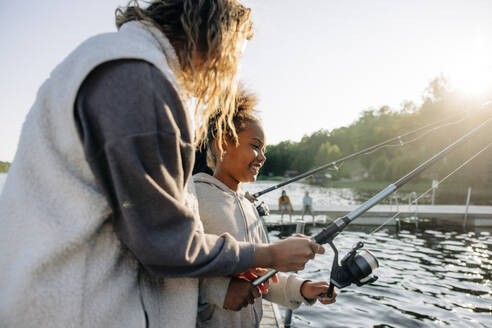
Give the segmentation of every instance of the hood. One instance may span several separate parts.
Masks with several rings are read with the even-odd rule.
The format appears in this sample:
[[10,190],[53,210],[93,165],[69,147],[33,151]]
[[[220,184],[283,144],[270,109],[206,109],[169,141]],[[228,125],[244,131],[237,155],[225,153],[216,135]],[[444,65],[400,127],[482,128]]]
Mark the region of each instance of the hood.
[[239,192],[236,192],[232,190],[226,185],[222,182],[216,178],[208,174],[204,173],[198,173],[194,175],[193,176],[193,180],[195,184],[198,183],[206,183],[211,185],[228,194],[233,195],[244,196],[244,192],[242,191],[241,184],[238,191]]

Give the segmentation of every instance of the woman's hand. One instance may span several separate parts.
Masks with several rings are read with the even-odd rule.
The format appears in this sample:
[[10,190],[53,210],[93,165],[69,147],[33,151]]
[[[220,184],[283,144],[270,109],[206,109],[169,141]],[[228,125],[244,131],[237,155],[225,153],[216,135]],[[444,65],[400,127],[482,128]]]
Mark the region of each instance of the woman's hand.
[[[248,271],[244,273],[240,274],[235,278],[237,278],[243,279],[252,282],[257,278],[260,276],[264,275],[269,272],[269,269],[263,268],[253,268]],[[264,282],[257,286],[262,294],[268,294],[268,290],[270,282],[270,279],[275,283],[279,282],[278,281],[278,277],[275,273],[271,278]]]
[[223,308],[227,310],[238,311],[245,307],[249,304],[253,304],[256,298],[261,295],[258,287],[252,285],[249,281],[242,279],[235,278],[231,278],[224,302]]
[[[258,277],[258,276],[262,276],[269,272],[270,270],[271,269],[263,268],[253,268],[249,270],[249,271]],[[274,274],[269,280],[271,279],[274,283],[278,283],[278,278],[277,274]]]
[[329,284],[323,281],[319,282],[306,281],[302,284],[301,291],[302,296],[307,299],[317,299],[323,304],[331,304],[336,302],[336,298],[337,294],[335,290],[333,290],[333,297],[320,297],[319,294],[327,293],[329,288]]
[[323,254],[325,251],[323,247],[310,239],[309,237],[302,235],[298,235],[270,244],[255,244],[255,252],[254,256],[253,267],[269,267],[281,272],[298,271],[303,270],[307,261],[314,258],[315,254]]
[[[249,270],[250,277],[251,277],[250,281],[254,281],[257,277],[262,276],[269,272],[270,270],[271,269],[261,268],[253,268]],[[258,286],[262,294],[268,294],[268,289],[270,284],[270,280],[274,283],[278,283],[278,278],[277,274],[275,274],[269,279],[263,283]]]

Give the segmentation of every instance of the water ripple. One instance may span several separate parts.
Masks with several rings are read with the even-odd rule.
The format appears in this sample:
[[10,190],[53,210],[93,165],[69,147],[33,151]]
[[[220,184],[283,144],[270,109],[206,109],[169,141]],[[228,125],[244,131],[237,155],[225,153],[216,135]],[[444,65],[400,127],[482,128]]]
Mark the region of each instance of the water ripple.
[[[295,327],[482,327],[492,327],[492,238],[489,231],[481,231],[462,233],[436,229],[421,231],[402,231],[397,235],[393,231],[384,229],[373,235],[359,229],[346,231],[334,240],[341,257],[357,242],[363,241],[366,248],[377,256],[380,266],[376,274],[380,277],[374,284],[360,287],[350,286],[341,290],[335,304],[326,306],[319,304],[309,307],[303,306],[294,312]],[[309,263],[300,275],[313,280],[328,280],[333,254],[328,247],[327,254],[318,257]],[[313,235],[320,230],[313,229]]]

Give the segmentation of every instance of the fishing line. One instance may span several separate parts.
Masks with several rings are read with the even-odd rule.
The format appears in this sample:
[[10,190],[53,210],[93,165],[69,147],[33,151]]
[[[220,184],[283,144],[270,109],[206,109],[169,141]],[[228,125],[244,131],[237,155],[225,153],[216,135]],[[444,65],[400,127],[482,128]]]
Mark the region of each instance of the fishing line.
[[[426,135],[439,129],[443,127],[454,125],[459,123],[469,118],[469,115],[466,117],[453,122],[445,123],[441,125],[435,127],[430,130],[425,132],[421,135],[411,140],[404,142],[400,140],[399,144],[388,145],[384,145],[378,148],[366,153],[360,155],[367,155],[372,153],[380,149],[388,147],[395,147],[404,146],[414,142],[420,139]],[[484,103],[480,106],[482,111],[488,105],[492,104],[492,100]],[[328,167],[329,170],[332,169],[336,170],[342,167],[345,161],[340,163],[338,167],[336,165],[334,168]],[[417,201],[427,193],[433,189],[431,187],[428,191],[414,200],[415,203]],[[324,199],[320,199],[321,202],[326,205],[329,205],[328,201]],[[393,216],[389,221],[389,222],[395,218]],[[467,161],[465,164],[466,165]]]
[[[438,180],[438,184],[440,184],[446,180],[464,166],[466,165],[476,157],[479,155],[489,147],[492,145],[492,143],[491,143],[467,160],[461,165],[445,177],[439,181]],[[408,209],[411,210],[410,206],[417,204],[418,200],[419,200],[431,191],[432,191],[432,187],[428,189],[425,192],[420,195],[408,205]],[[369,233],[369,235],[377,231],[397,217],[402,212],[398,211],[395,215],[386,221],[380,226],[378,227],[373,231]],[[320,199],[321,202],[326,205],[329,205],[328,201],[324,199]]]
[[[438,182],[438,185],[442,183],[457,172],[458,171],[469,163],[478,156],[485,151],[491,146],[492,146],[492,142],[491,142],[474,155],[464,162],[454,170]],[[400,214],[401,214],[401,211],[398,211],[398,212],[380,226],[368,234],[370,235],[378,231],[383,227],[394,219]],[[410,210],[412,205],[415,205],[418,201],[420,199],[431,191],[432,191],[433,188],[431,187],[424,192],[408,205],[408,209]]]
[[[442,179],[438,181],[438,185],[442,183],[458,171],[465,166],[475,158],[488,149],[492,144],[490,143],[463,163],[450,173]],[[401,214],[401,211],[398,211],[390,218],[381,225],[367,235],[371,235],[379,230],[396,218]],[[433,187],[431,187],[425,191],[420,195],[413,200],[408,206],[408,210],[411,210],[411,206],[415,205],[422,198],[427,194],[432,191]],[[325,199],[321,199],[321,202],[328,206],[328,202]]]
[[378,150],[391,147],[402,147],[410,144],[419,140],[425,136],[441,128],[461,123],[463,121],[469,119],[469,116],[466,117],[461,119],[457,121],[443,124],[439,126],[437,126],[425,132],[421,135],[415,138],[408,141],[401,141],[400,139],[400,143],[394,144],[390,144],[382,146],[381,147],[370,152],[363,154],[367,155],[371,154],[377,150]]
[[[299,175],[279,184],[276,185],[255,193],[252,195],[255,199],[264,194],[272,191],[291,183],[312,175],[318,172],[331,167],[335,167],[339,164],[345,161],[364,154],[369,154],[388,145],[393,146],[403,146],[419,139],[431,132],[435,131],[439,128],[459,123],[469,118],[471,114],[467,111],[463,110],[449,117],[427,125],[416,129],[402,135],[397,136],[375,145],[366,148],[357,152],[348,155],[324,165]],[[432,129],[423,133],[423,135],[404,143],[402,139],[431,127],[435,127]],[[449,122],[443,123],[444,121],[448,121],[449,119],[462,114],[464,111],[469,115],[454,122]],[[490,101],[481,105],[482,110],[490,104]],[[398,140],[400,143],[391,145],[392,142]]]
[[[421,135],[413,139],[404,142],[404,141],[400,140],[400,142],[396,144],[390,144],[382,146],[379,148],[365,154],[364,155],[373,153],[374,151],[388,147],[396,147],[405,146],[419,140],[420,139],[429,134],[441,128],[457,124],[470,118],[470,114],[471,113],[467,112],[467,116],[454,122],[444,123],[441,125],[435,127],[425,132]],[[492,101],[488,101],[479,106],[481,109],[476,114],[480,114],[480,111],[484,111],[486,107],[492,103]],[[462,113],[460,112],[455,115]]]

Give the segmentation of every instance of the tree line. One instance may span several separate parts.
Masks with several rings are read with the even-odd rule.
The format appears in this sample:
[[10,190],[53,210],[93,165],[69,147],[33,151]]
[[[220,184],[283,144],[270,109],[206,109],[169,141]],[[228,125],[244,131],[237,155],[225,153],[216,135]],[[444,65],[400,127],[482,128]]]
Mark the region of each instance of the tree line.
[[[336,170],[328,171],[334,179],[364,179],[386,181],[393,181],[399,178],[485,120],[492,113],[492,104],[485,111],[482,105],[488,97],[478,98],[468,97],[450,89],[448,82],[441,76],[432,81],[424,92],[422,105],[418,106],[411,102],[404,102],[399,109],[393,110],[387,106],[363,111],[357,120],[348,126],[330,130],[320,130],[305,136],[299,142],[285,141],[267,147],[267,160],[261,172],[262,176],[284,176],[287,171],[302,173],[386,140],[448,117],[456,115],[452,121],[460,121],[426,133],[420,133],[420,139],[402,146],[398,143],[348,161]],[[441,179],[492,141],[491,124],[423,173],[420,179]],[[457,183],[464,182],[469,184],[492,185],[492,146],[489,149],[457,173],[453,178]],[[492,98],[491,92],[488,99]]]

